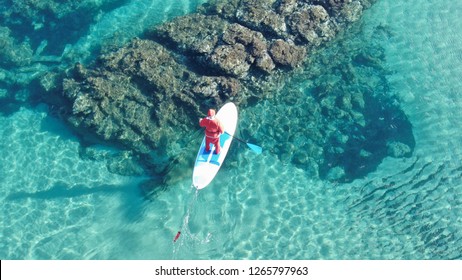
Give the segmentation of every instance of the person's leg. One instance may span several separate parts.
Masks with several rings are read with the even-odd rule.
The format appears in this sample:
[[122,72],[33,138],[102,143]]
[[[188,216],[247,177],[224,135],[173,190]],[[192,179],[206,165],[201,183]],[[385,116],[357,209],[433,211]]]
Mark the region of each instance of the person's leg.
[[215,154],[219,154],[221,150],[220,144],[220,140],[219,138],[215,138],[213,143],[215,146]]
[[212,140],[211,138],[207,137],[206,136],[205,151],[205,152],[209,153],[210,151],[210,144],[212,143],[211,139]]

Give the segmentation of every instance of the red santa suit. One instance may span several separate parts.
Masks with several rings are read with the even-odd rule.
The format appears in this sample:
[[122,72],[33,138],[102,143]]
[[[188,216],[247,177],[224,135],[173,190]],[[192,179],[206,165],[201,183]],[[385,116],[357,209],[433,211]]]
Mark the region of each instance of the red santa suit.
[[220,153],[221,148],[220,145],[220,134],[224,133],[224,128],[220,121],[216,118],[215,117],[215,110],[211,109],[209,109],[207,118],[200,119],[199,123],[201,127],[205,127],[206,144],[205,148],[206,152],[210,152],[210,144],[213,144],[215,147],[215,152],[216,154]]

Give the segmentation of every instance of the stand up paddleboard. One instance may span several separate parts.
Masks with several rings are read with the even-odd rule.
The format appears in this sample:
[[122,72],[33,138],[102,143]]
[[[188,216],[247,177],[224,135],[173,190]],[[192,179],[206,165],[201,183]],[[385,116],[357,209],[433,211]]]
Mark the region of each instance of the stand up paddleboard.
[[218,155],[214,153],[215,149],[214,145],[207,154],[205,151],[205,136],[203,140],[196,158],[193,173],[193,186],[198,189],[202,189],[209,185],[218,172],[226,156],[231,144],[237,126],[238,114],[236,106],[232,103],[227,103],[217,112],[216,116],[224,126],[225,133],[220,135],[220,142],[221,150]]

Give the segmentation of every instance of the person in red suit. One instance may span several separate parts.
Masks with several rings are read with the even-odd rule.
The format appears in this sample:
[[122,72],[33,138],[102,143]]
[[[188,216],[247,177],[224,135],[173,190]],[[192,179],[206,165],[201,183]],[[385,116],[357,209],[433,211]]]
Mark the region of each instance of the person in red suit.
[[206,118],[202,118],[199,120],[199,124],[201,127],[205,127],[206,144],[205,149],[206,152],[210,152],[210,144],[213,144],[215,147],[215,154],[219,154],[221,149],[220,144],[220,135],[224,132],[224,128],[219,119],[214,115],[216,114],[214,109],[208,109],[208,113]]

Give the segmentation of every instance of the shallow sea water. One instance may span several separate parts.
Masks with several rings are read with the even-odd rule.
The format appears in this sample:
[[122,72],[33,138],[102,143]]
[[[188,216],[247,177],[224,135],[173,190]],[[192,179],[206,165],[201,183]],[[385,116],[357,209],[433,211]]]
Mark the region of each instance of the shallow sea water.
[[[263,142],[264,154],[257,155],[235,142],[226,162],[211,186],[198,192],[192,188],[190,178],[181,179],[162,192],[148,198],[140,191],[139,184],[146,178],[117,176],[109,172],[104,162],[80,159],[78,141],[59,122],[48,116],[44,105],[34,109],[22,108],[10,116],[0,116],[0,201],[2,217],[0,221],[0,258],[5,259],[462,259],[462,135],[461,131],[462,109],[462,19],[462,1],[405,1],[379,0],[377,4],[365,13],[362,20],[364,44],[378,26],[387,31],[387,39],[383,41],[391,93],[399,97],[400,104],[412,124],[416,144],[413,156],[405,159],[386,158],[375,171],[346,185],[310,179],[306,172],[280,160],[268,151]],[[263,102],[257,108],[272,110],[272,102]],[[179,229],[183,232],[176,243],[171,242]],[[263,118],[262,122],[272,126],[272,120]],[[243,117],[254,109],[240,112]],[[245,126],[245,120],[241,120],[240,127]]]

